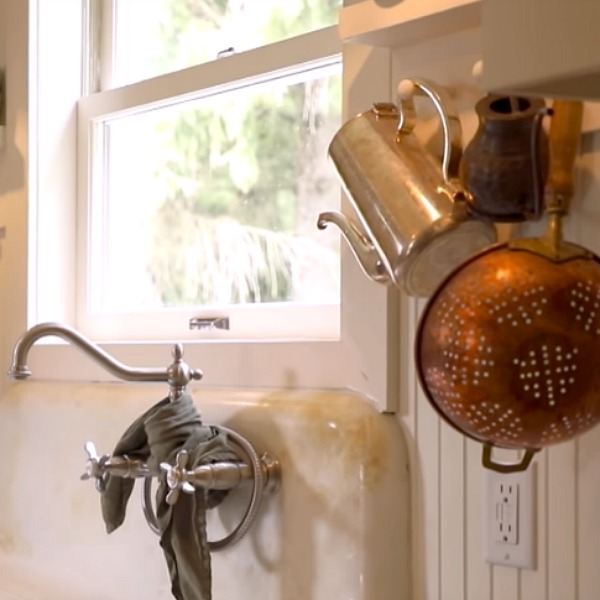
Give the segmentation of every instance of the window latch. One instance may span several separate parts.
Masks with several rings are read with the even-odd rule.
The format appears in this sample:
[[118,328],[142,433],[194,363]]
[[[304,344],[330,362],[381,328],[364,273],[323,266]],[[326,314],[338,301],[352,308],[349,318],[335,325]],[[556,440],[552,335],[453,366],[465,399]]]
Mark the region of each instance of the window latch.
[[229,317],[225,316],[219,317],[197,317],[189,319],[189,329],[206,330],[213,330],[217,329],[224,330],[229,330],[230,326]]
[[234,55],[236,52],[234,47],[233,46],[222,50],[217,53],[217,59],[220,59],[228,57]]

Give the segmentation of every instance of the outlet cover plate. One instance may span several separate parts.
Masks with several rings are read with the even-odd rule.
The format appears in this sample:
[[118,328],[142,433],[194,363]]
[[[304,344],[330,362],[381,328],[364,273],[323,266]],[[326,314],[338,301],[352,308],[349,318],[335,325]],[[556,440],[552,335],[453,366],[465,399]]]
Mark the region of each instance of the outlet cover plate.
[[535,569],[535,552],[536,518],[535,506],[536,464],[532,463],[526,471],[506,474],[488,470],[486,476],[485,535],[486,561],[490,563],[518,568]]

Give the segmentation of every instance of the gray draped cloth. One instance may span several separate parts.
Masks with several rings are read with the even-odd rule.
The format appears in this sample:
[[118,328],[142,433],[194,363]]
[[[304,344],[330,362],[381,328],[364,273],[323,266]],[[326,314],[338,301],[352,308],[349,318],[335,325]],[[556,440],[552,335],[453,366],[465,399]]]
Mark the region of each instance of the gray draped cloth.
[[[127,429],[115,447],[113,455],[143,460],[148,464],[152,473],[159,474],[159,464],[164,461],[174,465],[177,451],[184,449],[188,452],[188,470],[202,464],[225,460],[236,460],[237,456],[227,445],[226,435],[217,428],[203,425],[200,415],[190,395],[184,392],[175,402],[166,397],[136,419]],[[173,596],[178,600],[211,600],[211,569],[206,530],[206,510],[220,503],[227,493],[222,491],[207,491],[197,488],[194,494],[180,493],[174,507],[166,503],[168,488],[162,476],[156,496],[157,518],[160,531],[160,543],[165,556],[171,580]],[[127,503],[136,481],[115,476],[108,476],[105,490],[101,496],[102,515],[109,534],[124,522]]]

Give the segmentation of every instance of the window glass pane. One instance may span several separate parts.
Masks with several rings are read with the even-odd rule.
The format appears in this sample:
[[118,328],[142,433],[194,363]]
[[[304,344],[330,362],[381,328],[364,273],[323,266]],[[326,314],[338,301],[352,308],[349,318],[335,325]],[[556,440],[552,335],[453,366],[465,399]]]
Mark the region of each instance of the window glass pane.
[[93,284],[91,296],[97,304],[91,310],[122,311],[150,308],[273,302],[339,303],[339,238],[332,230],[319,231],[315,225],[319,212],[339,208],[339,187],[327,159],[327,146],[340,124],[340,65],[335,65],[302,74],[302,81],[282,79],[205,98],[102,122],[104,162],[96,167],[96,181],[102,181],[100,204],[93,198],[92,228]]
[[114,85],[122,85],[216,59],[223,52],[233,48],[236,53],[336,24],[343,0],[117,0],[115,43],[116,53]]

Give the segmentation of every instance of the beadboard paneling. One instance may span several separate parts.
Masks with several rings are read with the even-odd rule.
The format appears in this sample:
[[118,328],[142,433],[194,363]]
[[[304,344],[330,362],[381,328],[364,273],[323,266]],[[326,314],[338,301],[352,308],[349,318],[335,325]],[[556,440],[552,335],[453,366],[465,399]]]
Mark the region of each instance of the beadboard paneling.
[[[403,410],[398,417],[409,432],[413,477],[413,530],[414,600],[597,600],[600,592],[600,557],[597,550],[600,537],[600,479],[597,474],[600,461],[600,427],[575,440],[540,452],[536,458],[536,543],[537,564],[535,570],[522,570],[490,565],[485,562],[483,525],[486,472],[481,465],[481,445],[461,435],[440,421],[419,387],[414,367],[413,347],[419,314],[426,301],[404,298],[403,318],[407,333],[402,355],[410,364],[401,384]],[[423,77],[447,86],[459,108],[465,140],[469,140],[477,125],[473,104],[483,94],[471,76],[471,67],[480,56],[480,31],[473,30],[393,50],[391,90],[405,77]],[[567,236],[600,254],[600,133],[588,132],[583,137],[577,168],[577,193],[565,230]],[[417,133],[426,139],[436,124],[435,114],[426,114],[427,122],[420,123]],[[532,232],[541,231],[542,223],[528,229]]]

